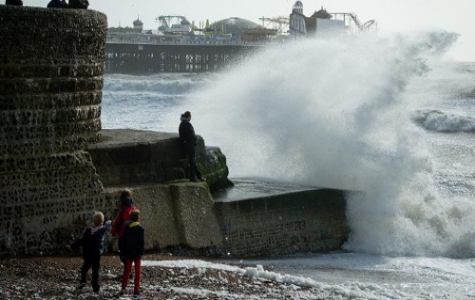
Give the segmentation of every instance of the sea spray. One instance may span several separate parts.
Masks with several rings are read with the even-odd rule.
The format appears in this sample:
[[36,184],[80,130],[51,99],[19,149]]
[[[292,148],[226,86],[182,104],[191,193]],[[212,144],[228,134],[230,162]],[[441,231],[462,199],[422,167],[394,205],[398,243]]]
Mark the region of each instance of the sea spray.
[[246,64],[235,68],[232,72],[221,74],[219,79],[187,102],[187,107],[195,111],[195,121],[208,142],[221,146],[229,156],[231,168],[233,161],[237,161],[236,167],[231,169],[233,176],[268,176],[320,186],[343,188],[358,188],[353,183],[363,166],[385,156],[393,157],[396,144],[402,135],[405,143],[408,138],[401,126],[413,127],[402,96],[405,87],[411,78],[428,71],[412,48],[408,60],[387,41],[373,37],[349,38],[342,40],[308,40],[269,49],[253,58]]
[[430,255],[471,256],[474,252],[468,245],[470,224],[475,221],[473,210],[465,206],[462,200],[455,203],[441,196],[434,185],[431,155],[425,141],[425,131],[411,120],[415,108],[439,97],[438,90],[424,91],[428,97],[421,99],[406,91],[417,89],[413,83],[424,84],[423,78],[431,73],[431,64],[438,61],[446,50],[456,39],[456,35],[445,32],[421,34],[415,38],[398,36],[393,39],[382,39],[372,36],[349,37],[341,39],[309,39],[269,48],[228,72],[218,74],[212,85],[208,85],[187,100],[181,109],[193,111],[195,126],[208,144],[219,145],[227,156],[231,177],[245,177],[254,176],[313,186],[363,191],[357,194],[349,193],[347,214],[352,233],[344,248],[348,250],[389,255]]

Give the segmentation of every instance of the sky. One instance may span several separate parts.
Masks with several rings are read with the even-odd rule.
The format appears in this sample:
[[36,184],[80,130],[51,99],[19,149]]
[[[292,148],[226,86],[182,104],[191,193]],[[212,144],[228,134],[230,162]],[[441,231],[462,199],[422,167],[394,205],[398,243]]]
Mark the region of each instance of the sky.
[[[431,29],[442,29],[460,34],[460,38],[449,54],[449,58],[460,61],[475,61],[475,26],[474,22],[475,0],[376,0],[327,0],[313,1],[302,0],[304,13],[307,17],[322,7],[329,12],[348,12],[355,13],[362,22],[374,19],[378,24],[378,34],[383,36],[397,32],[402,32]],[[202,0],[198,1],[184,0],[165,1],[151,0],[89,0],[90,8],[105,13],[110,27],[125,26],[132,26],[132,22],[138,18],[144,22],[144,28],[148,29],[157,28],[160,24],[155,20],[160,15],[181,15],[198,25],[208,20],[212,22],[232,17],[237,17],[247,19],[262,25],[261,17],[272,18],[280,16],[289,16],[295,0]],[[23,0],[25,6],[46,6],[49,0]]]

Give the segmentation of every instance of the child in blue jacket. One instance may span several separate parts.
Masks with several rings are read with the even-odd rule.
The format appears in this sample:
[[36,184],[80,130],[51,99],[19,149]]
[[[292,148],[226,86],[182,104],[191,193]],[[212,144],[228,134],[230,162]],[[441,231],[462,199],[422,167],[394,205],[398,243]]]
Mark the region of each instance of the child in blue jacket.
[[81,278],[77,289],[80,290],[86,285],[86,280],[88,271],[92,266],[92,280],[91,282],[94,293],[99,293],[100,286],[99,283],[99,278],[100,260],[103,253],[104,243],[104,235],[106,231],[106,227],[111,224],[109,220],[104,228],[104,216],[102,212],[95,212],[93,216],[93,226],[86,229],[82,237],[69,246],[68,247],[74,250],[82,246],[82,256],[84,261],[81,270]]

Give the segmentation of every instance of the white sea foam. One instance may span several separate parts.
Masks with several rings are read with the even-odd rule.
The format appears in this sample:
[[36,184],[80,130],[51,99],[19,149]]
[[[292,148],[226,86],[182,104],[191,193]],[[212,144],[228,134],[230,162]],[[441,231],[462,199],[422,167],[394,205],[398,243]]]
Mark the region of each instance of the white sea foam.
[[[397,258],[350,253],[337,253],[288,258],[284,259],[242,260],[233,260],[208,262],[200,260],[142,261],[142,267],[188,268],[224,270],[248,277],[256,281],[265,281],[288,286],[286,297],[290,299],[373,299],[472,299],[475,294],[475,288],[473,284],[475,277],[474,264],[473,260],[463,259],[458,260],[447,258]],[[172,287],[173,292],[205,297],[218,294],[218,292],[200,289]],[[229,291],[223,291],[219,296],[231,299],[240,298],[244,295],[235,295]],[[235,267],[235,263],[249,267]]]

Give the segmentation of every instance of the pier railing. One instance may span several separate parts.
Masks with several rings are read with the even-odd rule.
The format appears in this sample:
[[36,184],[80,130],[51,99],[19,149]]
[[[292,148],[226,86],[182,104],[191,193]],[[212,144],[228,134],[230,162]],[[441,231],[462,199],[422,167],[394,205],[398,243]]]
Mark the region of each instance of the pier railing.
[[161,45],[217,45],[260,46],[268,44],[270,40],[249,41],[244,39],[224,36],[225,37],[216,36],[212,37],[196,36],[184,36],[176,35],[178,36],[166,35],[168,36],[160,35],[138,34],[108,34],[106,41],[109,44],[138,44]]

